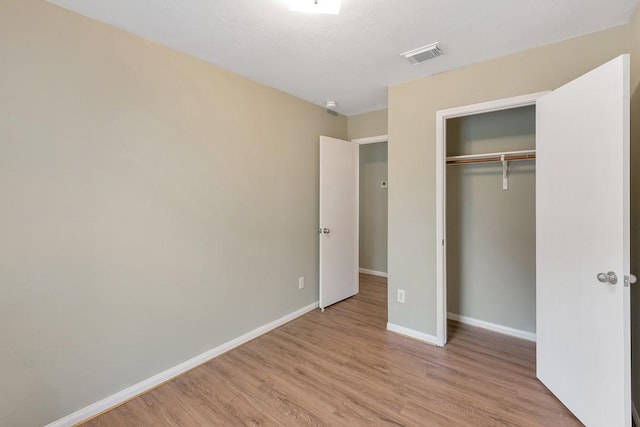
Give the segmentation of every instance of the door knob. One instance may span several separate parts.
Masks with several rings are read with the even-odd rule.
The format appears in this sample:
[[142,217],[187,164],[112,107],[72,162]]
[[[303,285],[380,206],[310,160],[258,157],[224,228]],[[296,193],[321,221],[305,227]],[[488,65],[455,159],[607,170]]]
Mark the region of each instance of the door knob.
[[607,283],[611,285],[616,285],[618,280],[616,275],[615,272],[610,271],[607,273],[599,273],[597,276],[598,281],[602,282],[603,283]]
[[324,229],[322,230],[324,234],[330,234],[330,229],[326,228],[322,228]]

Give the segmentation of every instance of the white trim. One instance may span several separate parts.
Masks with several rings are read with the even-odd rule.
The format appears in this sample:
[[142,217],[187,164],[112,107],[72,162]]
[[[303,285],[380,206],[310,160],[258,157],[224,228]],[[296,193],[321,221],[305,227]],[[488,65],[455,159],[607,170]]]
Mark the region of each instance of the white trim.
[[515,337],[534,342],[536,341],[536,335],[535,333],[517,329],[469,317],[449,312],[448,315],[448,319],[454,320],[462,323],[492,331],[498,333]]
[[518,96],[484,102],[442,110],[436,112],[437,117],[441,117],[447,119],[466,116],[512,109],[533,105],[535,105],[538,98],[551,92],[549,91],[542,91],[534,93]]
[[632,402],[632,415],[633,421],[636,427],[640,427],[640,416],[638,412],[637,408],[634,402]]
[[415,330],[391,323],[387,323],[387,330],[392,332],[406,336],[429,344],[441,347],[443,346],[443,343],[435,336],[421,332]]
[[49,424],[44,427],[70,427],[83,422],[144,393],[214,358],[303,315],[318,308],[318,302],[313,303],[240,336],[180,364],[175,366],[103,399]]
[[445,249],[446,235],[446,205],[445,201],[446,193],[446,123],[446,118],[438,111],[436,115],[436,228],[436,333],[437,339],[445,345],[447,341],[447,334],[446,311],[447,303],[446,280],[446,253]]
[[354,173],[355,171],[355,192],[356,196],[355,211],[355,240],[354,244],[355,252],[354,260],[355,278],[355,294],[359,294],[359,263],[360,235],[359,230],[360,232],[360,146],[356,143],[356,155]]
[[380,277],[388,278],[388,273],[384,272],[377,271],[368,269],[360,268],[359,267],[359,272],[362,273]]
[[371,144],[373,143],[388,142],[389,138],[388,139],[388,135],[380,135],[378,136],[352,139],[351,142],[353,142],[359,145]]
[[323,272],[323,241],[322,230],[324,227],[323,223],[324,219],[322,213],[322,208],[323,180],[323,172],[322,174],[324,158],[322,146],[323,136],[320,136],[318,147],[319,163],[318,178],[319,176],[318,185],[319,183],[318,191],[318,207],[319,219],[318,228],[319,232],[318,236],[319,274],[318,273],[319,280],[318,284],[319,292],[319,307],[323,313],[325,308],[322,302],[323,300],[323,279],[324,281]]
[[453,118],[517,108],[535,104],[538,98],[550,92],[546,91],[526,95],[497,100],[437,111],[436,116],[436,238],[436,301],[437,305],[436,322],[436,331],[439,342],[446,343],[447,339],[446,310],[447,304],[446,281],[446,252],[445,248],[446,236],[446,173],[446,120]]

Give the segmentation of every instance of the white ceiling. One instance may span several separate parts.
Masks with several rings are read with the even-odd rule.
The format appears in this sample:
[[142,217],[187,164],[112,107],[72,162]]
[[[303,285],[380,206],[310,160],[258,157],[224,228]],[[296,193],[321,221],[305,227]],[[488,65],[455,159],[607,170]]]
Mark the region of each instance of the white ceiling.
[[[310,15],[289,11],[287,0],[48,0],[53,3],[186,53],[254,80],[322,106],[326,100],[337,100],[339,112],[349,115],[386,108],[388,86],[485,60],[626,23],[630,20],[639,0],[343,0],[341,15]],[[437,41],[441,43],[445,56],[413,66],[400,57],[400,53]]]

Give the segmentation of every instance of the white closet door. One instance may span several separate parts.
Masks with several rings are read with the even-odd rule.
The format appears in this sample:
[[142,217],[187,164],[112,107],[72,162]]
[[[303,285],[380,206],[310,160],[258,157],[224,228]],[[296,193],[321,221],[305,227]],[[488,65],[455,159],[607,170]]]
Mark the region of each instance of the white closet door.
[[537,374],[540,380],[587,426],[631,426],[630,355],[630,295],[624,279],[629,273],[629,55],[624,55],[537,100],[536,167],[537,265]]

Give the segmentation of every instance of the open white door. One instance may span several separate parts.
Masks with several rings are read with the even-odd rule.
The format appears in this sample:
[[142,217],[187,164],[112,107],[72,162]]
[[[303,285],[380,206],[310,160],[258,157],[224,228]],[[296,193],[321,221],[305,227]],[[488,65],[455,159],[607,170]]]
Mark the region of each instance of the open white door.
[[320,136],[320,243],[319,304],[321,309],[356,294],[359,288],[358,279],[358,146],[354,143],[333,138]]
[[629,287],[625,285],[625,276],[629,275],[629,55],[623,55],[537,100],[536,163],[537,267],[537,376],[586,426],[631,426],[630,353],[630,312]]

